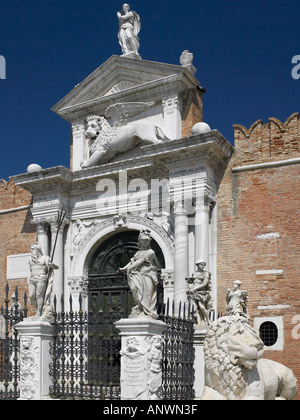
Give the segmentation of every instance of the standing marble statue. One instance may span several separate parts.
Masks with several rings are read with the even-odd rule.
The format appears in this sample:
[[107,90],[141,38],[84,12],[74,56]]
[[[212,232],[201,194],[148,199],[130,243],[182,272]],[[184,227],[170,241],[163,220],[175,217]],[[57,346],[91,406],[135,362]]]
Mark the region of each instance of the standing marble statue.
[[121,47],[122,48],[123,56],[130,55],[137,58],[141,58],[138,51],[140,46],[138,34],[139,34],[141,27],[140,19],[139,15],[135,12],[130,10],[130,6],[125,3],[122,8],[122,12],[118,12],[117,15],[119,22],[120,27],[118,36]]
[[139,235],[138,242],[139,251],[134,256],[126,266],[120,269],[121,273],[127,271],[128,283],[135,301],[136,305],[132,310],[131,317],[144,316],[149,316],[155,319],[158,318],[156,306],[157,306],[157,286],[158,282],[157,277],[157,270],[154,264],[155,252],[150,248],[151,240],[151,232],[148,230],[142,230]]
[[196,262],[197,271],[193,273],[192,277],[186,279],[189,284],[189,289],[187,290],[187,294],[188,298],[192,300],[196,305],[196,311],[197,323],[198,325],[209,324],[209,314],[212,309],[211,288],[211,273],[205,270],[206,262],[202,260]]
[[36,315],[32,318],[35,320],[43,319],[47,320],[51,311],[50,297],[52,291],[53,277],[54,275],[53,270],[58,268],[51,260],[50,256],[45,256],[38,245],[32,245],[31,250],[31,257],[29,262],[30,268],[30,275],[28,279],[29,293],[29,300],[36,310]]
[[248,302],[248,292],[243,290],[241,290],[241,285],[242,283],[238,280],[233,283],[233,290],[228,289],[227,292],[226,298],[227,306],[226,304],[227,315],[237,315],[242,316],[246,318],[248,318],[247,302]]

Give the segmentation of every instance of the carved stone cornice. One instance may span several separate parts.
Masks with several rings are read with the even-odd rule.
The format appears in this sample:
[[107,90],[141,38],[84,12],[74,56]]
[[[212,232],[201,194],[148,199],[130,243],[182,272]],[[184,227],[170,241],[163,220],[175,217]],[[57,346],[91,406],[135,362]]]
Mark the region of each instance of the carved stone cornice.
[[[118,182],[121,171],[126,172],[127,181],[139,178],[146,181],[153,179],[172,178],[171,172],[181,168],[203,165],[211,168],[217,173],[225,168],[227,163],[233,152],[234,148],[216,129],[210,132],[168,141],[153,145],[142,147],[143,155],[137,157],[114,162],[74,172],[60,166],[39,171],[35,173],[24,174],[11,177],[15,184],[24,188],[36,197],[56,196],[51,206],[54,213],[57,206],[65,205],[70,199],[80,196],[84,191],[88,194],[96,191],[97,182],[101,179],[108,178]],[[38,209],[42,209],[43,203],[37,204],[34,198],[33,215]],[[49,207],[49,200],[45,201],[45,206]],[[42,211],[40,215],[35,217],[42,217]]]
[[130,102],[135,101],[137,97],[143,97],[143,101],[152,101],[161,102],[162,98],[174,94],[184,95],[187,90],[195,88],[199,86],[198,80],[185,68],[181,66],[155,62],[144,60],[134,60],[118,56],[112,56],[91,74],[82,82],[77,85],[69,94],[55,105],[52,110],[65,119],[72,123],[84,118],[91,112],[103,115],[107,106],[120,101]]

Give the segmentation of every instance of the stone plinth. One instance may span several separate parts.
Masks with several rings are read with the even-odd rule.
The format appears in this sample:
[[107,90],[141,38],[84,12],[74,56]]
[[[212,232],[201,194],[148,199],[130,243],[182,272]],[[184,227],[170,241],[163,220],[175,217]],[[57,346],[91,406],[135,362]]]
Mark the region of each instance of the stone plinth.
[[202,396],[205,383],[205,370],[204,347],[204,343],[207,333],[208,327],[199,326],[195,325],[194,336],[195,358],[194,364],[195,376],[194,391],[195,389],[195,399],[200,400]]
[[159,400],[162,398],[161,393],[162,382],[163,334],[167,327],[165,323],[146,316],[119,320],[115,325],[121,332],[122,341],[121,360],[121,400]]
[[40,400],[49,399],[49,388],[51,384],[51,379],[49,375],[49,367],[51,360],[49,349],[50,342],[53,336],[53,328],[49,323],[40,321],[26,321],[26,320],[16,325],[16,328],[19,334],[20,338],[20,400]]

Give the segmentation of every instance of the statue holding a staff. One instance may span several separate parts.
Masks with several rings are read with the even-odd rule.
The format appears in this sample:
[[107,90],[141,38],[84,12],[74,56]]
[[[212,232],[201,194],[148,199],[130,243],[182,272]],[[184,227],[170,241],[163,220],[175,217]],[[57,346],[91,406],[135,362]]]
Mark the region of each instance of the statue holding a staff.
[[32,245],[31,250],[31,258],[29,263],[30,267],[30,275],[28,279],[29,295],[29,299],[30,303],[34,306],[36,310],[36,315],[32,318],[36,320],[41,319],[44,312],[46,292],[48,288],[48,283],[52,284],[53,282],[52,278],[54,275],[54,270],[59,268],[52,262],[50,257],[43,254],[42,249],[37,245]]
[[58,232],[63,223],[66,214],[61,211],[58,214],[57,225],[58,229],[52,251],[52,256],[43,255],[42,249],[36,244],[31,246],[31,257],[29,262],[30,268],[30,275],[28,279],[29,296],[29,300],[36,310],[36,314],[31,319],[51,322],[53,309],[52,306],[52,295],[54,276],[54,270],[60,268],[54,264],[53,261],[57,242]]

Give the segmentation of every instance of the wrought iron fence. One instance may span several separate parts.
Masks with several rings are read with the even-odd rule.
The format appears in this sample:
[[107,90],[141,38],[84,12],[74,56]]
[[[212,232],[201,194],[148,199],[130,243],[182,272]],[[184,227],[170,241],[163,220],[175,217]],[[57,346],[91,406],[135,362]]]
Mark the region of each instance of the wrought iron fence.
[[20,395],[18,381],[19,383],[19,339],[17,330],[14,328],[16,324],[22,321],[27,315],[27,297],[25,292],[24,297],[24,307],[21,306],[18,295],[18,289],[16,288],[11,300],[9,297],[9,287],[7,283],[5,290],[5,296],[4,305],[0,309],[0,321],[1,325],[0,336],[0,400],[14,400],[18,399]]
[[108,295],[108,303],[110,309],[107,317],[101,308],[103,295],[99,295],[99,305],[95,306],[95,295],[89,294],[89,308],[88,312],[82,310],[82,298],[79,296],[79,310],[74,312],[72,296],[69,300],[70,311],[64,312],[63,297],[61,303],[63,309],[60,313],[56,313],[56,299],[54,299],[54,337],[50,345],[50,352],[52,359],[50,367],[50,374],[53,384],[50,388],[50,394],[53,398],[68,399],[89,399],[94,400],[105,399],[114,400],[120,398],[120,371],[119,354],[121,347],[119,336],[114,324],[119,318],[120,314],[113,307],[113,297],[111,291]]
[[188,306],[180,304],[176,315],[174,300],[171,305],[168,300],[159,318],[167,324],[167,330],[164,335],[163,366],[163,400],[193,400],[195,396],[194,387],[195,376],[194,365],[195,356],[194,343],[194,318],[193,309],[189,304]]
[[[112,292],[110,291],[104,294],[89,294],[89,307],[88,312],[82,311],[82,298],[79,296],[79,311],[73,311],[73,299],[69,298],[70,310],[65,312],[63,306],[63,298],[61,301],[62,309],[61,313],[56,313],[56,299],[54,299],[54,337],[50,345],[50,350],[52,361],[50,368],[50,374],[53,384],[50,389],[50,395],[54,398],[67,399],[116,400],[120,399],[120,361],[121,339],[119,333],[114,324],[118,320],[124,317],[124,294],[120,293],[118,302]],[[193,318],[188,308],[180,306],[178,316],[175,316],[175,307],[168,304],[164,305],[160,317],[168,326],[164,337],[163,386],[163,399],[170,400],[180,399],[185,400],[194,398],[194,377]],[[96,303],[95,299],[100,299]]]

